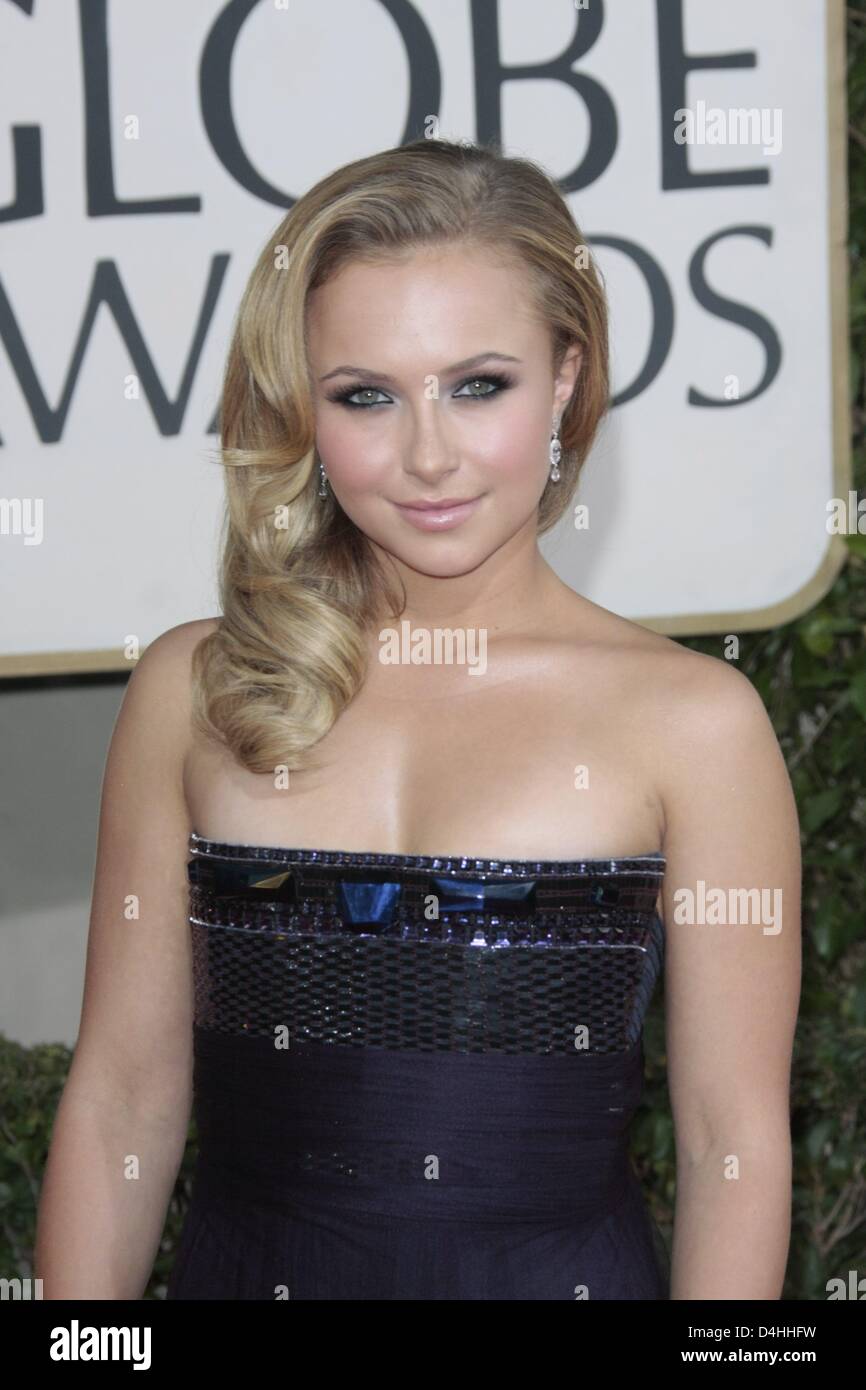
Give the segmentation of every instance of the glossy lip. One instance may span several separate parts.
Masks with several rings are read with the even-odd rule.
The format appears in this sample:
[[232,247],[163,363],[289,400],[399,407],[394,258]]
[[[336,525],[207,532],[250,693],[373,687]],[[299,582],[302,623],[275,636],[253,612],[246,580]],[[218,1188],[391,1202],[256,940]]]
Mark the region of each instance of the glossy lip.
[[422,530],[433,531],[449,529],[457,525],[474,512],[482,498],[478,497],[464,501],[457,499],[446,499],[433,503],[427,502],[411,505],[393,504],[409,523]]
[[415,502],[402,504],[394,503],[398,506],[421,510],[428,510],[441,511],[476,500],[478,498],[448,497],[427,500],[421,499]]

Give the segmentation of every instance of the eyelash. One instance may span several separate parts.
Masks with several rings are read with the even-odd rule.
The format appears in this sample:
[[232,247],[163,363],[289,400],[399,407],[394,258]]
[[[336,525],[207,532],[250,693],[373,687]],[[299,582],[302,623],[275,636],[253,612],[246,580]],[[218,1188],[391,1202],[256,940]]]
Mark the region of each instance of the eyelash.
[[[479,383],[494,385],[497,389],[476,395],[470,395],[463,398],[478,401],[491,399],[514,386],[513,378],[505,374],[493,372],[482,375],[475,375],[467,378],[459,383],[458,390],[470,384]],[[327,397],[333,402],[346,405],[350,409],[369,410],[385,403],[383,402],[363,402],[351,401],[351,397],[364,391],[386,393],[379,388],[371,385],[352,386],[348,386]]]

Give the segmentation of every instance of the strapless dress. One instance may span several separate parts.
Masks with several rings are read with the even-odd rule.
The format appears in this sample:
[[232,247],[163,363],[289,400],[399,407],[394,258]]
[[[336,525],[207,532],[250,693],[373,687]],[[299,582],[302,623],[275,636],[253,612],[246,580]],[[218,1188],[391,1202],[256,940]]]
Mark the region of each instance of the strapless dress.
[[663,963],[664,931],[655,907],[666,865],[662,853],[603,860],[529,861],[289,849],[213,842],[192,833],[188,867],[194,998],[194,1106],[198,1143],[191,1196],[167,1290],[168,1299],[319,1300],[667,1300],[670,1269],[665,1243],[646,1203],[629,1155],[629,1126],[643,1095],[643,1024]]

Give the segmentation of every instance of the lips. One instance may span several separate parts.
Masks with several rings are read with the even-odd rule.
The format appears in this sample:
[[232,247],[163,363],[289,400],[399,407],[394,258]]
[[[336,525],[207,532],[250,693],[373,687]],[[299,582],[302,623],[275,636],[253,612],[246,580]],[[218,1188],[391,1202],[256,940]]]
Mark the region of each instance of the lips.
[[409,508],[414,510],[435,511],[440,512],[464,505],[476,500],[476,498],[454,498],[450,497],[436,500],[407,502],[394,504],[402,508]]
[[474,512],[482,500],[481,496],[475,498],[463,499],[446,499],[408,504],[393,503],[400,515],[417,529],[428,531],[447,530],[460,524]]

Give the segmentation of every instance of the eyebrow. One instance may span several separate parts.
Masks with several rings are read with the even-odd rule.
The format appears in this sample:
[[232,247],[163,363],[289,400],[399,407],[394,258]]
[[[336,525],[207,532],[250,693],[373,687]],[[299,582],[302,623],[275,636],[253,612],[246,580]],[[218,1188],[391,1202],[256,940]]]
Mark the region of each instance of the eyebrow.
[[[444,371],[446,375],[472,370],[486,362],[495,361],[519,363],[521,359],[510,355],[492,351],[487,351],[475,355],[452,365]],[[393,385],[396,380],[390,375],[360,366],[341,365],[319,378],[320,382],[324,382],[338,375],[348,375],[363,379],[373,379]]]

